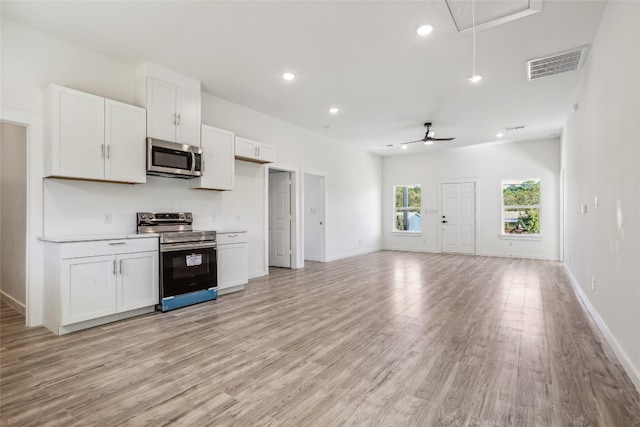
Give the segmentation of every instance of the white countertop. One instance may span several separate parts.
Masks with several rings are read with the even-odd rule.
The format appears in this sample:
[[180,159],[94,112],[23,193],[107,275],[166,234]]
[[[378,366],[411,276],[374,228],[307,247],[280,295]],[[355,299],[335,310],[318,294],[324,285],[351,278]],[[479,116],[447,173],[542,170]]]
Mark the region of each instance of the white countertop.
[[91,235],[60,236],[42,236],[38,237],[38,240],[49,242],[58,243],[80,242],[89,241],[114,240],[125,239],[155,238],[159,237],[159,233],[146,233],[142,234],[130,233],[119,233],[115,234]]

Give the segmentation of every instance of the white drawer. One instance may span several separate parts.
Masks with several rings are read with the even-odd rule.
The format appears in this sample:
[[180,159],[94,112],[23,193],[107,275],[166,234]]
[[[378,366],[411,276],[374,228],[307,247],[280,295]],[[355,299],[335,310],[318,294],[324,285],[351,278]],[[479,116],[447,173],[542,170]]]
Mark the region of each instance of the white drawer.
[[159,251],[159,239],[156,237],[148,238],[122,239],[80,242],[60,243],[60,258],[65,259],[92,256],[109,255],[131,253],[140,252],[155,251]]
[[217,241],[218,245],[230,244],[237,243],[247,243],[247,232],[234,232],[232,233],[217,233]]

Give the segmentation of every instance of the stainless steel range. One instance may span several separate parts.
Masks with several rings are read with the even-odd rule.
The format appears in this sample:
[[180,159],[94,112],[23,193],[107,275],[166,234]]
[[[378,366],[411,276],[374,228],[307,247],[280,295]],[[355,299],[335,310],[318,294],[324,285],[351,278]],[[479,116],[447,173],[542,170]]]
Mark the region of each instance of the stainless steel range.
[[217,298],[217,244],[215,231],[193,231],[192,226],[193,217],[191,213],[185,212],[162,213],[158,212],[138,212],[137,217],[137,233],[160,233],[160,300],[157,308],[163,312]]

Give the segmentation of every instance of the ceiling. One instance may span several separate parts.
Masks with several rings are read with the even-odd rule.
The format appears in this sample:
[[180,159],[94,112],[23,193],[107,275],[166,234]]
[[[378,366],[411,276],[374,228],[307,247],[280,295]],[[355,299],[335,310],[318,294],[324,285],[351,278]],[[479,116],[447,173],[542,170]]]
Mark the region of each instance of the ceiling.
[[[606,2],[598,1],[523,0],[499,1],[477,0],[475,4],[476,27],[476,71],[484,80],[474,85],[467,80],[473,69],[472,1],[468,0],[394,1],[12,1],[2,0],[1,13],[6,18],[135,66],[145,59],[202,81],[203,91],[262,112],[339,141],[385,156],[489,142],[528,140],[558,135],[573,103],[581,71],[572,71],[527,82],[525,61],[547,56],[592,43]],[[432,122],[436,137],[457,137],[454,141],[426,146],[417,142],[400,151],[400,143],[422,139],[426,121]],[[419,36],[415,30],[424,23],[435,27],[429,36]],[[281,79],[286,70],[297,75],[291,82]],[[330,106],[340,108],[338,115],[327,112]],[[501,16],[515,13],[513,21]],[[504,129],[524,125],[521,130]]]

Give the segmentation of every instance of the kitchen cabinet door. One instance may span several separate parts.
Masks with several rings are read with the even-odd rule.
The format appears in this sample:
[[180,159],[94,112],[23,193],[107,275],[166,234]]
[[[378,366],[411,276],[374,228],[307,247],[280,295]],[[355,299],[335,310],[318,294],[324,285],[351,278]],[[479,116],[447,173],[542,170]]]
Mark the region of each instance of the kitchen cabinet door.
[[146,104],[147,114],[147,136],[171,142],[175,142],[177,121],[176,105],[177,95],[175,86],[149,77],[147,80]]
[[116,313],[116,268],[114,256],[96,256],[63,260],[61,264],[61,325],[66,325],[88,320]]
[[158,279],[159,257],[157,250],[152,252],[147,252],[119,255],[117,257],[117,271],[118,277],[117,292],[118,298],[117,307],[117,311],[121,312],[154,305],[159,303],[159,288]]
[[47,110],[45,116],[45,176],[54,176],[93,179],[104,179],[104,98],[56,85],[49,85],[45,92],[45,103]]
[[234,133],[226,130],[220,129],[205,125],[202,125],[201,142],[201,147],[203,151],[203,173],[201,177],[191,180],[191,188],[222,190],[233,190],[235,179],[234,140]]
[[246,284],[248,281],[248,269],[247,238],[246,232],[235,232],[233,233],[218,233],[218,292],[224,294],[224,290],[232,287]]
[[177,87],[176,106],[177,121],[175,141],[182,144],[200,146],[201,118],[201,96],[202,95]]
[[239,137],[236,137],[235,144],[235,157],[239,159],[256,163],[269,163],[275,161],[275,150],[273,146]]
[[105,104],[105,142],[106,146],[104,179],[111,181],[120,181],[134,183],[146,183],[146,146],[145,142],[146,132],[146,111],[141,108],[106,99]]

